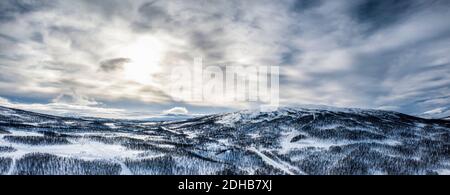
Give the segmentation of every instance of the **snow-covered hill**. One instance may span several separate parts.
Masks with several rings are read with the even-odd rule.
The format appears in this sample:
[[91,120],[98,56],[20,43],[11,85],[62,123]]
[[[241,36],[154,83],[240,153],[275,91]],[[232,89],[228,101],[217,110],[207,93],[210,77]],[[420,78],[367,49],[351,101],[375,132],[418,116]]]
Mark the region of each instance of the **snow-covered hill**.
[[318,109],[284,108],[271,112],[245,111],[212,115],[179,121],[157,122],[87,118],[58,117],[2,107],[0,107],[0,174],[450,174],[450,122],[443,120],[429,120],[387,111],[352,109]]

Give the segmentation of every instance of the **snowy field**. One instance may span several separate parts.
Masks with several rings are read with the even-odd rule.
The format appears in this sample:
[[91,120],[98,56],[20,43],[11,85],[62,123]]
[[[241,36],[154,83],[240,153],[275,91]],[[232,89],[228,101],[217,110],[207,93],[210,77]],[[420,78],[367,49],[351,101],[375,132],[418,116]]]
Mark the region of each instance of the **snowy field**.
[[203,175],[236,174],[254,175],[263,174],[277,175],[294,174],[334,175],[349,174],[368,175],[379,174],[450,174],[450,122],[442,120],[427,120],[393,112],[353,109],[318,109],[284,108],[268,113],[249,111],[213,115],[179,121],[157,122],[86,118],[59,117],[0,107],[0,174],[27,175],[57,175],[61,174],[94,175],[142,174],[147,175],[186,175],[199,174]]

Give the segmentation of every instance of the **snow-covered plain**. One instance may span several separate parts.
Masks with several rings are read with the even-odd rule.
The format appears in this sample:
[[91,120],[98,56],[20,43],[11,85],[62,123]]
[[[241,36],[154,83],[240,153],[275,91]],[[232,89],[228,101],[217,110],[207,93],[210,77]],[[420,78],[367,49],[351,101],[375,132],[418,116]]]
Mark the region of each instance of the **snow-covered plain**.
[[201,174],[205,175],[216,174],[450,174],[450,122],[443,120],[435,120],[423,119],[393,112],[356,109],[324,109],[282,108],[273,112],[245,111],[212,115],[178,121],[157,122],[91,118],[73,118],[52,116],[8,108],[0,107],[0,174],[50,175],[61,174],[157,174]]

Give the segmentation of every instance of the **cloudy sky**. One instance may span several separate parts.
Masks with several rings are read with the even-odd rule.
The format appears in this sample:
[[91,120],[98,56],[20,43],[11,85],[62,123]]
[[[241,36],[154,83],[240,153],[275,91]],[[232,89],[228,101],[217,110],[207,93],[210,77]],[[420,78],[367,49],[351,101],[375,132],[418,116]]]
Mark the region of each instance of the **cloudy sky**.
[[192,64],[195,57],[202,57],[205,65],[280,65],[280,103],[284,106],[295,106],[308,104],[393,110],[415,115],[424,113],[435,116],[450,114],[450,0],[356,0],[346,1],[324,0],[290,0],[274,1],[254,0],[236,1],[176,0],[162,1],[124,0],[1,0],[0,5],[0,105],[16,107],[57,114],[74,114],[113,117],[159,113],[203,113],[224,112],[255,106],[250,102],[233,103],[227,102],[194,102],[177,100],[169,92],[170,79],[169,72],[175,66]]

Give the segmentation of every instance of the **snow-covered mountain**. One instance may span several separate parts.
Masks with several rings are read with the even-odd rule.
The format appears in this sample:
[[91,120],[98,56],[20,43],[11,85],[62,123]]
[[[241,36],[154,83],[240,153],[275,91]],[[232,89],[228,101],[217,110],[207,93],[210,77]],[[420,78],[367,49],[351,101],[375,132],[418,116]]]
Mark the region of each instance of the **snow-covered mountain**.
[[212,115],[178,121],[157,122],[109,119],[60,117],[0,107],[0,174],[239,174],[450,174],[450,121],[424,119],[394,112],[373,110],[349,109],[326,110],[321,109],[283,108],[273,112],[245,111]]

